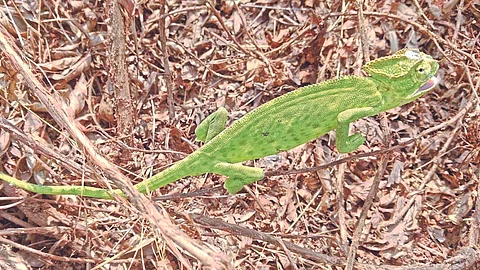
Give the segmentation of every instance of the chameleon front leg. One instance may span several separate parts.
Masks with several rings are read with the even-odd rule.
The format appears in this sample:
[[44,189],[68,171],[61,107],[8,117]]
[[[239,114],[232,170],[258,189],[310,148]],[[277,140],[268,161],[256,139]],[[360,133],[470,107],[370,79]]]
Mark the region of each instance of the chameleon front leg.
[[258,168],[245,166],[240,164],[221,163],[217,163],[214,167],[212,171],[214,173],[224,175],[228,177],[223,186],[228,190],[229,193],[234,194],[241,190],[244,186],[255,182],[264,178],[264,173],[262,169]]
[[228,116],[228,112],[224,107],[220,107],[218,110],[210,115],[201,122],[195,130],[196,138],[198,141],[207,142],[214,138],[214,137],[220,133],[225,129],[226,123]]
[[371,107],[363,107],[361,108],[355,108],[346,110],[340,113],[337,117],[336,141],[337,150],[341,153],[346,153],[351,152],[355,150],[367,140],[362,136],[360,132],[356,132],[355,134],[349,136],[349,127],[351,123],[361,118],[373,115],[379,113],[378,109]]

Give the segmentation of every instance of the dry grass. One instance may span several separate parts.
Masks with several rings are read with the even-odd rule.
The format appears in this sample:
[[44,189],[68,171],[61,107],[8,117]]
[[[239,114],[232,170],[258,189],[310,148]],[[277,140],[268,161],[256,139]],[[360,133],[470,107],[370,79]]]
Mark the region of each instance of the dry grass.
[[[36,195],[2,184],[0,268],[77,269],[93,268],[170,269],[228,268],[249,269],[420,269],[474,269],[480,255],[475,248],[479,244],[480,102],[478,91],[480,78],[479,47],[480,2],[476,1],[408,1],[401,5],[390,1],[365,2],[361,10],[353,2],[293,1],[180,1],[132,3],[127,0],[116,2],[48,1],[29,1],[3,6],[0,30],[0,84],[0,171],[24,180],[47,185],[84,185],[122,188],[131,200],[102,200],[78,197]],[[266,169],[268,177],[236,195],[229,195],[222,189],[223,177],[216,175],[183,179],[152,193],[149,200],[132,188],[132,184],[147,178],[197,149],[193,131],[198,123],[221,105],[229,109],[231,122],[269,100],[302,86],[347,74],[361,74],[360,68],[367,61],[404,47],[417,47],[440,61],[440,86],[421,99],[378,116],[357,121],[354,126],[367,136],[367,143],[350,155],[339,157],[330,134],[287,152],[249,163]]]

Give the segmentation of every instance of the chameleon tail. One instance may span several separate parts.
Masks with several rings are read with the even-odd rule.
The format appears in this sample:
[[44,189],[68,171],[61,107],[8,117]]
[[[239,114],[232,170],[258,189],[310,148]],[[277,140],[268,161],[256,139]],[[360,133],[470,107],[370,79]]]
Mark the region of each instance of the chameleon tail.
[[[49,195],[76,195],[80,196],[104,199],[112,199],[114,194],[124,197],[126,196],[119,188],[112,191],[100,188],[85,186],[48,186],[38,185],[22,181],[7,175],[0,172],[0,179],[19,188],[32,192]],[[161,172],[142,182],[135,185],[135,187],[142,193],[146,193],[147,191],[152,191],[187,176],[201,175],[207,171],[199,170],[199,168],[204,166],[195,166],[196,162],[192,161],[192,157],[188,157],[178,162]]]
[[[48,186],[38,185],[22,181],[15,178],[2,173],[0,173],[0,179],[15,186],[28,191],[37,193],[41,194],[52,195],[76,195],[88,197],[107,199],[112,199],[111,192],[107,190],[99,188],[84,186]],[[120,190],[114,190],[114,193],[124,196]]]

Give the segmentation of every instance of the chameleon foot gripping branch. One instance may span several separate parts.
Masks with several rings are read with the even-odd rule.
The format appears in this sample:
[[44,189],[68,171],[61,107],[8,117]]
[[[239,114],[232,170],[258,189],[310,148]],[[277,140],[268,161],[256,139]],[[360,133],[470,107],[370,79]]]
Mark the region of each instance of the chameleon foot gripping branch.
[[[197,140],[206,142],[203,146],[189,156],[156,175],[134,186],[142,193],[154,190],[187,176],[195,176],[210,172],[228,176],[225,186],[230,193],[236,193],[245,185],[261,180],[264,176],[263,169],[236,164],[245,161],[260,158],[288,150],[317,138],[334,129],[337,131],[336,145],[339,152],[344,153],[353,151],[366,141],[360,133],[349,135],[349,124],[359,119],[377,114],[413,101],[435,87],[437,80],[435,75],[439,67],[438,62],[428,55],[413,49],[404,49],[390,56],[380,58],[367,63],[362,69],[370,76],[365,77],[355,76],[345,76],[301,88],[274,99],[253,110],[226,129],[227,112],[223,107],[206,118],[196,129]],[[41,194],[74,195],[106,199],[113,198],[108,190],[92,187],[70,186],[44,186],[28,183],[0,173],[0,179],[20,188]],[[113,190],[116,194],[124,196],[120,190]]]

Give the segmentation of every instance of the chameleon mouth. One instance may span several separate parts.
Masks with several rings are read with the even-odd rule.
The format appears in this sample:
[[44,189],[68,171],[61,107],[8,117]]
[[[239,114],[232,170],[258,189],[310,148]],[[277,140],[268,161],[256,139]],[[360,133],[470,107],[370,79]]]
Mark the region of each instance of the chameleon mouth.
[[432,76],[429,80],[416,90],[411,96],[415,96],[421,93],[426,92],[430,90],[436,86],[438,82],[438,79],[434,76]]

